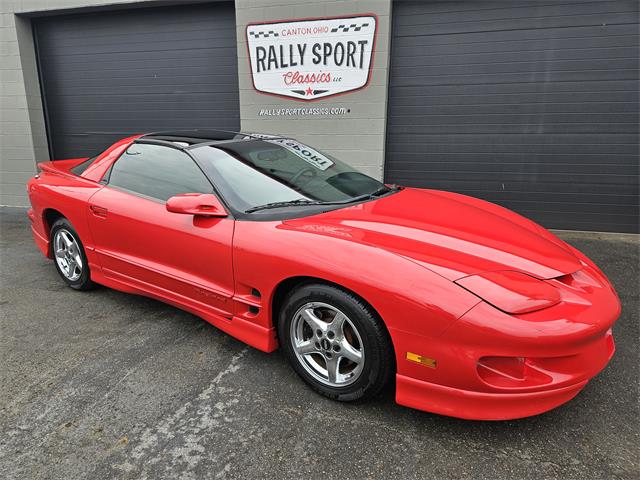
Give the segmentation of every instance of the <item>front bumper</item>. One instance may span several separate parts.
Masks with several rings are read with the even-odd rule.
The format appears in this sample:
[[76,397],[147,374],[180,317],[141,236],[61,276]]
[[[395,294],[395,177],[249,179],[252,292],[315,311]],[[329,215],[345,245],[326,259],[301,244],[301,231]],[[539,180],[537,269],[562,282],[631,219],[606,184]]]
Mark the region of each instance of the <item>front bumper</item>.
[[396,375],[396,400],[398,404],[416,409],[465,419],[484,420],[506,420],[536,415],[555,408],[572,399],[587,384],[586,380],[577,384],[555,389],[536,392],[516,393],[489,393],[463,390],[425,382],[401,375]]
[[[468,349],[459,362],[444,358],[432,371],[442,368],[440,375],[448,377],[455,386],[440,384],[397,373],[396,378],[396,400],[398,404],[421,410],[467,419],[484,420],[506,420],[536,415],[552,409],[570,400],[582,390],[590,379],[607,366],[615,351],[611,330],[579,346],[570,344],[550,348],[542,346],[536,349],[519,349],[529,353],[536,382],[530,382],[527,378],[517,379],[506,377],[506,385],[500,375],[492,377],[483,376],[483,372],[477,358],[482,356],[483,347],[478,350]],[[494,348],[491,352],[514,353]]]
[[[585,268],[572,276],[551,281],[560,291],[562,299],[558,305],[542,310],[520,315],[509,315],[483,302],[478,303],[443,333],[435,337],[391,329],[396,349],[397,374],[396,400],[399,404],[422,410],[466,419],[501,420],[525,417],[542,413],[569,401],[597,374],[608,364],[615,351],[611,327],[620,314],[620,301],[604,275],[586,263]],[[484,359],[521,359],[523,367],[520,375],[512,375],[509,369],[494,368]],[[429,360],[423,364],[413,361],[416,354]]]

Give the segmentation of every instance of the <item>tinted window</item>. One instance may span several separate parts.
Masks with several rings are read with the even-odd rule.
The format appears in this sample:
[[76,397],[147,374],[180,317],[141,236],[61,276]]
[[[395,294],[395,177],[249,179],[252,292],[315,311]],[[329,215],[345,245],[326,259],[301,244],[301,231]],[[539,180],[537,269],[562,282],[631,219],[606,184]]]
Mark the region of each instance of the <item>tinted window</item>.
[[97,159],[99,155],[90,158],[72,168],[71,171],[76,175],[81,176],[88,167]]
[[185,193],[212,193],[212,186],[192,159],[185,153],[169,147],[147,144],[133,144],[126,151],[115,163],[111,170],[109,178],[109,185],[114,186],[157,199],[165,201],[176,194]]
[[344,201],[375,192],[384,187],[382,183],[356,170],[338,159],[291,139],[270,137],[260,140],[251,140],[197,147],[192,152],[224,197],[238,209],[244,211],[249,208],[273,202],[308,200],[321,202]]

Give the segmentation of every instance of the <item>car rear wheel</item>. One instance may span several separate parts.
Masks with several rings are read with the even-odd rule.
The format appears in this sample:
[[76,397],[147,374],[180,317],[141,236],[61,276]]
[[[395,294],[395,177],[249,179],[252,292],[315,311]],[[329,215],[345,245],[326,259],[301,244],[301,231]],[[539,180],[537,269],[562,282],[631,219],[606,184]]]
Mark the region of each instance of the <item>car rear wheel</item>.
[[93,287],[94,285],[90,278],[90,272],[87,259],[83,245],[77,233],[69,221],[64,218],[57,219],[51,228],[51,247],[55,265],[58,272],[65,282],[72,288],[79,290],[87,290]]
[[278,331],[282,346],[295,371],[316,391],[330,398],[342,401],[350,401],[373,397],[387,384],[394,370],[393,350],[386,329],[376,314],[360,299],[347,291],[325,284],[309,284],[296,289],[286,298],[279,317]]

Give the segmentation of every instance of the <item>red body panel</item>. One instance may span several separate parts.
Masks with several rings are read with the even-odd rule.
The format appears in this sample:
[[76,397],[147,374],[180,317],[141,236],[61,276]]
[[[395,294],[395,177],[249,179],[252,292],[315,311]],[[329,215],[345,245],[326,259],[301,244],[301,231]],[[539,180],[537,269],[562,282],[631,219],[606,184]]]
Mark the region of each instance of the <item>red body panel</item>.
[[232,311],[230,301],[233,291],[232,245],[234,221],[227,218],[204,218],[167,212],[164,203],[136,196],[109,187],[105,187],[90,197],[88,223],[95,250],[96,260],[105,276],[144,288],[139,282],[164,290],[186,301],[230,318]]
[[[396,399],[402,405],[464,418],[487,419],[515,418],[540,413],[569,400],[607,364],[614,351],[611,328],[619,314],[621,304],[607,279],[586,257],[533,222],[491,203],[447,192],[407,189],[377,200],[308,217],[283,221],[241,221],[228,217],[204,217],[167,212],[165,204],[111,188],[98,182],[135,136],[112,146],[78,178],[68,170],[83,159],[43,164],[41,177],[30,180],[28,188],[33,208],[29,213],[36,244],[49,255],[47,213],[52,208],[71,221],[85,245],[93,280],[116,289],[151,296],[193,312],[232,335],[266,352],[277,348],[272,305],[278,285],[297,277],[310,277],[337,284],[356,293],[373,307],[386,324],[395,350],[397,374]],[[429,366],[408,359],[407,352],[430,358]],[[524,273],[539,285],[515,285]],[[515,293],[534,299],[523,310]],[[557,297],[553,302],[538,302],[552,290]]]
[[498,206],[462,195],[430,190],[406,189],[396,194],[375,201],[313,217],[286,222],[291,225],[312,225],[320,234],[348,236],[352,241],[385,249],[410,259],[451,280],[477,273],[496,270],[518,270],[540,278],[551,278],[578,270],[581,266],[575,256],[556,238],[532,222]]

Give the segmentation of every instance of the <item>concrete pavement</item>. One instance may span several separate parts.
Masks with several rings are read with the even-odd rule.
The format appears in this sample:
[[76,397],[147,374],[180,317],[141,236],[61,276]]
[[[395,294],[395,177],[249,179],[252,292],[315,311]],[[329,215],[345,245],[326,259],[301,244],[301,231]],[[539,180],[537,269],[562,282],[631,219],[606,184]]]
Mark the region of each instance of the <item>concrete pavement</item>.
[[139,478],[488,478],[639,479],[638,345],[639,341],[638,236],[563,232],[558,234],[589,255],[613,281],[623,301],[623,314],[614,329],[617,351],[612,363],[571,402],[547,414],[522,420],[495,423],[463,421],[395,406],[391,393],[365,404],[339,404],[316,395],[297,378],[280,353],[267,355],[243,345],[196,317],[156,301],[101,288],[84,294],[70,289],[59,279],[52,263],[41,256],[33,242],[23,212],[7,208],[0,212],[1,291],[0,358],[1,362],[0,419],[0,479]]

